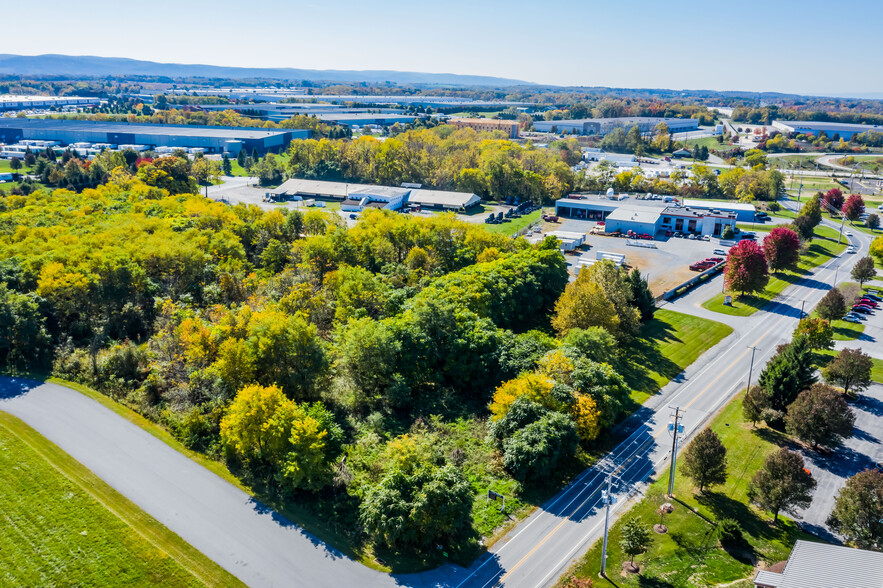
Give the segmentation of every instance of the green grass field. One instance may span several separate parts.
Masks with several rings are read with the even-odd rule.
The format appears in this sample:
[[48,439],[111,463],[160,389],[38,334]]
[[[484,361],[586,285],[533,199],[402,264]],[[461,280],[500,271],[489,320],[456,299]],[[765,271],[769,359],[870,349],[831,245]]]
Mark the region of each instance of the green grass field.
[[515,234],[540,218],[542,211],[538,210],[531,213],[512,220],[506,223],[490,225],[490,224],[484,225],[485,229],[492,233],[511,235]]
[[26,424],[8,413],[0,412],[0,501],[2,508],[0,531],[0,584],[10,586],[104,585],[124,586],[245,586],[241,582],[170,531]]
[[712,311],[735,316],[749,316],[764,306],[783,291],[787,287],[797,283],[808,274],[811,269],[826,262],[843,251],[846,247],[845,241],[837,244],[838,232],[828,227],[818,226],[816,230],[816,236],[813,240],[808,251],[803,255],[796,269],[779,272],[771,277],[765,290],[758,294],[733,296],[732,305],[724,305],[725,297],[724,293],[717,294],[702,304],[704,308]]
[[631,360],[622,368],[624,377],[632,390],[632,399],[636,405],[641,404],[658,391],[705,352],[731,333],[733,329],[727,325],[706,319],[659,308],[655,313],[654,319],[643,325],[637,339],[627,352]]
[[[7,159],[0,159],[0,173],[8,173],[13,172],[11,165],[11,160]],[[30,173],[31,169],[23,166],[22,168],[17,171],[20,173]]]
[[683,142],[689,150],[692,150],[694,146],[698,145],[707,147],[711,151],[729,150],[735,147],[726,142],[722,143],[718,142],[716,137],[703,137],[696,139],[688,139]]
[[[710,426],[716,432],[727,449],[728,474],[726,483],[700,495],[691,481],[678,472],[675,479],[675,501],[664,498],[668,482],[667,471],[652,483],[643,499],[633,506],[626,517],[637,516],[650,526],[660,522],[659,506],[668,501],[674,505],[674,512],[665,516],[666,534],[652,533],[653,545],[647,553],[634,559],[641,569],[640,575],[625,575],[620,571],[626,559],[619,545],[621,527],[625,517],[614,525],[609,535],[607,573],[610,580],[598,578],[601,555],[600,540],[563,577],[562,583],[573,575],[593,579],[595,588],[743,586],[749,588],[753,583],[738,583],[740,579],[753,578],[755,564],[770,564],[786,559],[796,539],[817,540],[799,530],[794,522],[781,515],[778,525],[772,523],[772,515],[749,504],[747,497],[748,482],[769,454],[788,441],[784,434],[762,426],[755,428],[743,420],[741,395],[732,401],[715,417]],[[723,518],[734,518],[741,526],[749,547],[737,550],[723,548],[716,542],[714,522]]]

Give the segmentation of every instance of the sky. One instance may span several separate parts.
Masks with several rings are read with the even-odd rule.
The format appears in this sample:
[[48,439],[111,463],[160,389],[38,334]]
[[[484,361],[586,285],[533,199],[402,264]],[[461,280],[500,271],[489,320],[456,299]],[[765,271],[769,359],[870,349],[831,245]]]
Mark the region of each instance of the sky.
[[643,0],[449,0],[430,2],[395,0],[211,0],[154,0],[146,3],[94,0],[84,3],[54,0],[41,0],[38,11],[27,2],[11,2],[4,6],[0,53],[91,55],[133,58],[164,62],[253,67],[290,67],[316,69],[375,69],[500,76],[544,84],[649,88],[769,91],[821,95],[873,94],[883,98],[883,0],[745,0],[734,2],[674,0],[667,2]]

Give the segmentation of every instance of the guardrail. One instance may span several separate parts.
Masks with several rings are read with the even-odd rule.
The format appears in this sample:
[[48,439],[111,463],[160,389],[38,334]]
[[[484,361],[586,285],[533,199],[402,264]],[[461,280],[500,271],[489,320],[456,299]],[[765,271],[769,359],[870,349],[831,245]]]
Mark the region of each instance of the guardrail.
[[727,262],[724,261],[698,274],[689,280],[682,283],[674,288],[663,293],[660,298],[664,300],[669,301],[685,293],[698,284],[706,281],[721,271]]

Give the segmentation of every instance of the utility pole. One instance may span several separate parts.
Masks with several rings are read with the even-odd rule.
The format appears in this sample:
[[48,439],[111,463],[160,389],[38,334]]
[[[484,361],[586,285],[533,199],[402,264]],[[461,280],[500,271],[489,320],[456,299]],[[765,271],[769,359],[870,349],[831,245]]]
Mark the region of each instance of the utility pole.
[[[801,304],[801,309],[800,318],[802,319],[804,315],[804,308],[806,300],[804,299]],[[749,386],[750,384],[750,377],[749,379]]]
[[673,439],[672,444],[672,452],[670,468],[670,477],[668,489],[668,496],[673,496],[674,483],[676,468],[676,463],[679,437],[683,432],[683,426],[678,422],[683,413],[678,407],[675,407],[674,412],[674,419],[673,423],[669,423],[669,431],[671,431]]
[[602,549],[602,554],[600,574],[601,577],[605,577],[608,537],[609,522],[610,508],[611,504],[614,500],[611,490],[612,482],[612,474],[608,474],[607,481],[607,489],[602,491],[602,503],[606,505],[605,522]]
[[757,348],[753,346],[748,348],[752,349],[752,353],[749,371],[748,376],[748,384],[746,390],[750,390],[750,385],[753,369],[753,363],[755,355]]

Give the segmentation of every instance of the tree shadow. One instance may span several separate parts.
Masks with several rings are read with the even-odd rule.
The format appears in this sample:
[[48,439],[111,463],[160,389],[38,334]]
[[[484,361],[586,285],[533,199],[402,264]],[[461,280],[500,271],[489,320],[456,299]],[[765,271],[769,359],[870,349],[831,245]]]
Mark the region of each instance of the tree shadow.
[[695,500],[714,514],[716,520],[728,518],[738,521],[743,530],[749,535],[769,540],[778,537],[782,532],[765,521],[754,512],[746,503],[735,500],[719,492],[709,492],[704,495],[697,496]]
[[675,585],[659,578],[643,576],[639,574],[637,578],[637,585],[642,588],[675,588]]
[[40,381],[27,378],[17,377],[0,376],[0,400],[7,400],[22,396],[44,383]]

